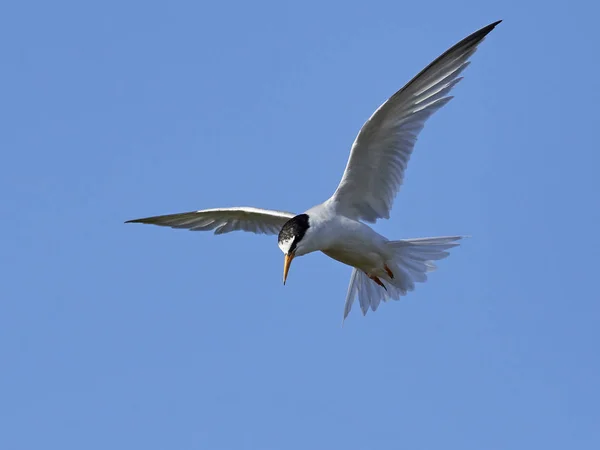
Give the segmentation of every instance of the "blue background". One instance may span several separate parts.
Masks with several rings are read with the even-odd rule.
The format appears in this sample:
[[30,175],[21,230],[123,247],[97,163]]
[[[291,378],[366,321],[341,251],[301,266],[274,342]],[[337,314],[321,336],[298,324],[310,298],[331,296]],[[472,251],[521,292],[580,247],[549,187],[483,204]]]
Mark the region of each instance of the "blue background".
[[[0,148],[1,244],[0,323],[0,448],[5,449],[436,449],[600,449],[600,395],[598,261],[599,184],[598,179],[598,9],[589,2],[434,2],[65,2],[14,2],[3,6],[0,21]],[[418,143],[390,221],[379,222],[375,229],[392,239],[453,234],[472,234],[416,292],[363,318],[357,306],[342,329],[340,324],[350,269],[318,253],[294,261],[287,286],[281,284],[283,258],[274,238],[237,233],[221,236],[122,223],[126,219],[221,206],[249,205],[300,212],[326,199],[337,186],[355,134],[378,105],[448,47],[475,30],[497,19],[505,19],[480,47],[449,105],[430,120]]]

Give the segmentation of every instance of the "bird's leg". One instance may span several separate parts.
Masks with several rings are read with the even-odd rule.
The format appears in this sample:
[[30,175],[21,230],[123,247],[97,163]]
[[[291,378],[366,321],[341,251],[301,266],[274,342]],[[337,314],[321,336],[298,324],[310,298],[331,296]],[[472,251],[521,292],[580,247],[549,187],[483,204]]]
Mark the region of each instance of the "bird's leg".
[[374,275],[371,275],[367,274],[370,279],[374,281],[374,282],[382,287],[387,291],[387,289],[386,287],[378,277]]
[[387,273],[390,277],[392,279],[394,279],[394,277],[393,273],[387,265],[388,264],[384,264],[384,267]]

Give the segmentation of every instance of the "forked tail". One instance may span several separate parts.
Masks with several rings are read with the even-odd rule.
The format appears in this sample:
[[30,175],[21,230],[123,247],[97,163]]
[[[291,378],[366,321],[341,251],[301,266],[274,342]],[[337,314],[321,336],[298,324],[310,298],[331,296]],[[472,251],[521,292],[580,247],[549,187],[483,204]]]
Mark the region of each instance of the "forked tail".
[[428,279],[426,273],[437,269],[433,261],[444,259],[450,254],[446,251],[451,248],[460,245],[456,242],[464,236],[447,236],[442,237],[411,239],[396,241],[390,241],[386,244],[393,249],[394,255],[387,265],[395,277],[385,280],[381,280],[385,287],[380,286],[363,272],[355,268],[352,273],[344,309],[344,320],[347,316],[357,295],[364,316],[370,307],[375,312],[381,301],[396,300],[414,289],[414,282],[424,282]]

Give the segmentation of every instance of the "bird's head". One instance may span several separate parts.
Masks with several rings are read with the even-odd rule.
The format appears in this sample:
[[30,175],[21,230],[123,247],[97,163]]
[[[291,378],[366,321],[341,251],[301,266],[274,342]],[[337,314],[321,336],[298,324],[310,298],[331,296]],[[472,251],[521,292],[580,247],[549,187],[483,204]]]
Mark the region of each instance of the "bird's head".
[[307,239],[305,239],[306,232],[310,227],[308,214],[300,214],[287,221],[283,226],[278,237],[278,243],[279,247],[285,255],[284,260],[284,266],[283,283],[285,284],[290,266],[292,261],[295,256],[301,256],[310,252],[307,246]]

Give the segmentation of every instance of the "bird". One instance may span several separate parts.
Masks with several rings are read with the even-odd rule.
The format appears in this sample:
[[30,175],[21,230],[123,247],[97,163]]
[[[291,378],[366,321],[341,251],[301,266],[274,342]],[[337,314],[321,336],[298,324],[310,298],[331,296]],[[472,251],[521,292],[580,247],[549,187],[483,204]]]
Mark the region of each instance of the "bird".
[[248,232],[278,236],[278,245],[284,255],[283,282],[285,286],[292,260],[318,250],[333,259],[353,268],[343,310],[343,321],[347,318],[357,297],[362,313],[366,315],[369,309],[376,311],[381,302],[399,299],[415,288],[415,283],[427,281],[427,274],[436,268],[435,261],[448,257],[448,250],[459,245],[462,235],[396,240],[390,240],[375,231],[369,224],[381,219],[389,219],[394,200],[403,182],[406,168],[419,134],[430,117],[454,97],[448,94],[463,79],[461,75],[470,63],[470,58],[484,39],[502,20],[498,20],[480,29],[449,48],[380,106],[363,125],[353,143],[344,173],[336,190],[330,198],[300,214],[252,207],[230,207],[209,209],[130,220],[125,223],[142,223],[196,231],[212,230],[218,235],[240,230]]

